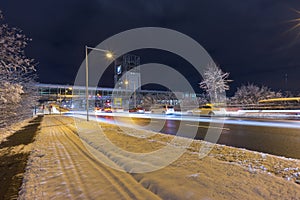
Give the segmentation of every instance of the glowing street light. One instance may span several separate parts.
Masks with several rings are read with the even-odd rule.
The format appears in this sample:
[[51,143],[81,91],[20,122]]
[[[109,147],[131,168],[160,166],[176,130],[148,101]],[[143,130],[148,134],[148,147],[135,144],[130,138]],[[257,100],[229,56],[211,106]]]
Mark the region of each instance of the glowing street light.
[[129,83],[128,80],[125,80],[125,82],[126,88]]
[[112,53],[108,51],[106,54],[106,56],[108,59],[112,59],[113,58],[113,54]]
[[85,53],[86,69],[86,113],[87,121],[89,121],[89,100],[88,87],[89,83],[88,68],[88,50],[93,50],[97,51],[104,52],[107,59],[113,59],[114,56],[112,52],[111,51],[97,48],[93,48],[91,47],[85,46]]
[[[287,22],[294,23],[296,24],[287,31],[288,32],[298,29],[300,26],[300,18],[297,18],[290,20]],[[293,9],[297,14],[300,14],[300,11]],[[300,33],[298,33],[297,38],[300,36]]]

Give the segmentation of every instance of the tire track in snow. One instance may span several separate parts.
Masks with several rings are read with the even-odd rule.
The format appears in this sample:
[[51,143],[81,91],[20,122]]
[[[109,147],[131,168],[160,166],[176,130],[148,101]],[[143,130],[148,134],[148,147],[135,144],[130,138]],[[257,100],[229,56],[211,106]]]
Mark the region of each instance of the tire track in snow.
[[[67,176],[64,172],[65,171],[64,168],[62,157],[60,156],[60,152],[59,148],[57,144],[53,139],[56,134],[54,129],[50,128],[53,126],[53,122],[52,124],[51,121],[47,120],[46,121],[47,126],[43,128],[47,129],[45,135],[49,131],[48,135],[50,135],[49,139],[49,143],[50,141],[52,145],[51,145],[54,151],[54,155],[58,155],[56,157],[58,160],[57,165],[59,172],[55,172],[58,174],[60,174],[63,175],[59,178],[62,178],[62,182],[63,181],[69,178]],[[66,180],[65,184],[61,183],[62,184],[65,186],[66,193],[71,196],[71,199],[75,199],[76,198],[72,195],[71,188],[71,187],[68,180],[67,182]],[[52,176],[51,178],[53,178]]]
[[79,174],[80,170],[77,168],[73,158],[72,159],[71,153],[67,148],[62,139],[57,134],[55,134],[56,139],[61,142],[60,143],[58,150],[59,157],[60,159],[64,158],[63,161],[61,159],[61,163],[63,167],[63,174],[65,174],[68,181],[68,185],[72,188],[72,193],[76,193],[75,197],[79,198],[78,197],[85,199],[90,199],[89,194],[86,190],[85,184],[83,182]]
[[[79,167],[74,168],[76,167],[75,161],[80,159],[81,160],[83,159],[82,155],[78,149],[73,147],[72,141],[67,135],[66,131],[69,130],[65,128],[61,128],[65,125],[61,123],[57,124],[57,120],[53,117],[47,119],[52,121],[53,126],[57,132],[52,134],[51,140],[55,143],[56,152],[60,161],[59,162],[61,166],[62,172],[64,178],[63,179],[66,183],[69,189],[68,192],[72,195],[72,199],[95,199],[97,196],[94,189],[91,193],[92,188],[87,188],[86,185],[88,185],[87,182],[96,177],[91,175],[87,176],[87,180],[83,180],[83,176],[89,173],[90,167],[89,164],[78,164],[81,166],[82,170],[79,169]],[[74,167],[71,173],[66,166],[70,166]],[[124,199],[123,195],[119,195],[117,199]],[[79,189],[83,191],[83,195],[78,194]],[[63,147],[64,151],[58,150],[61,149],[56,146],[59,145],[59,147]],[[73,132],[70,134],[74,134]],[[86,163],[86,159],[85,160]]]
[[[83,155],[78,155],[78,157],[82,157],[89,158],[86,161],[90,164],[89,168],[90,167],[92,166],[96,172],[101,174],[109,183],[114,186],[121,196],[125,199],[135,199],[138,197],[132,191],[128,190],[126,185],[124,185],[124,183],[118,179],[118,177],[113,174],[108,170],[100,164],[96,164],[99,162],[98,161],[92,158],[89,154],[84,151],[87,151],[81,148],[79,143],[74,138],[70,137],[70,134],[74,134],[74,132],[69,129],[65,127],[60,127],[62,130],[62,136],[64,136],[68,142],[68,145],[62,143],[66,143],[63,141],[61,141],[62,144],[66,146],[70,146],[74,147],[71,149],[76,149],[80,151],[75,151],[78,153]],[[73,173],[79,173],[83,170],[81,170],[75,165],[74,165],[77,169],[77,171]],[[64,149],[67,151],[66,154],[71,155],[70,150],[67,148]],[[85,173],[89,173],[89,171],[85,171]],[[102,172],[105,171],[105,173]],[[69,132],[68,134],[66,133]]]
[[[56,118],[51,118],[54,119],[61,125],[57,127],[61,129],[62,136],[67,139],[59,142],[63,143],[68,142],[68,145],[64,144],[66,148],[65,149],[69,152],[65,152],[70,155],[70,150],[67,149],[71,147],[72,151],[76,150],[78,157],[85,157],[87,162],[88,162],[90,167],[92,166],[96,171],[110,183],[111,183],[123,198],[121,199],[147,199],[147,197],[151,197],[148,199],[161,199],[149,190],[145,188],[139,183],[129,174],[122,172],[116,171],[107,167],[98,161],[91,155],[89,153],[84,147],[82,143],[76,134],[76,138],[71,136],[75,134],[72,129],[66,126],[63,122]],[[80,172],[78,168],[76,173]]]
[[[118,184],[120,184],[120,182],[116,181],[117,177],[111,178],[106,174],[108,173],[103,173],[104,170],[99,168],[97,165],[95,168],[95,162],[98,162],[96,161],[91,159],[90,155],[87,154],[77,143],[73,138],[69,136],[69,134],[73,134],[75,133],[66,127],[58,126],[57,128],[61,129],[61,136],[65,137],[65,141],[64,139],[63,141],[57,137],[61,144],[64,144],[64,146],[72,146],[73,151],[73,153],[75,149],[77,153],[82,154],[77,156],[79,157],[77,158],[84,157],[89,158],[85,161],[89,162],[89,169],[91,170],[90,168],[91,166],[107,180],[110,184],[111,185],[113,185],[120,195],[120,198],[125,199],[131,199],[136,197],[130,193],[132,192],[129,191],[123,192],[127,189],[123,187],[123,189],[120,187],[118,187]],[[64,154],[61,156],[70,155],[69,151]],[[77,170],[73,173],[76,174],[80,173],[80,170]],[[56,119],[57,121],[61,123],[61,121]],[[89,172],[85,170],[85,173],[89,173]],[[65,144],[68,143],[68,145]],[[84,167],[83,165],[82,168]]]

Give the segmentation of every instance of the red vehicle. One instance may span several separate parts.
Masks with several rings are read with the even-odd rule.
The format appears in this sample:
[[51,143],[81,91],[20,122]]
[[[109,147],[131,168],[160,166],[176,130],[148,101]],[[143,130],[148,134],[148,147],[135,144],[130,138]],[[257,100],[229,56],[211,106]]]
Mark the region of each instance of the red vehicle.
[[137,108],[133,108],[129,109],[129,112],[132,113],[139,113],[144,114],[145,112],[145,110],[141,107],[135,107]]

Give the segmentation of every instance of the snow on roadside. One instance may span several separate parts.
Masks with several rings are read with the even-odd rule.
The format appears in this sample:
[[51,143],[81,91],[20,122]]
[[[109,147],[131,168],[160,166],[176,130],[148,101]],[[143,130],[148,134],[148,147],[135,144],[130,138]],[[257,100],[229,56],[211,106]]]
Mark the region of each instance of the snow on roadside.
[[[300,184],[300,160],[282,157],[269,154],[252,151],[245,149],[216,144],[212,144],[205,141],[198,140],[194,140],[191,144],[187,149],[192,153],[200,154],[199,153],[200,146],[204,144],[213,145],[212,151],[210,152],[209,156],[215,158],[219,160],[236,164],[245,168],[252,173],[262,172],[272,174],[279,177],[283,178],[288,181],[296,182],[296,183]],[[111,125],[109,129],[111,131],[119,131],[117,127],[119,127],[123,130],[122,132],[134,137],[139,138],[148,138],[148,141],[152,143],[158,143],[162,145],[171,144],[169,143],[174,136],[164,134],[146,130],[140,130],[133,128],[120,125]],[[186,138],[181,138],[181,140],[190,140],[192,139]],[[102,128],[107,126],[105,124]],[[120,145],[122,143],[117,143]]]
[[[241,166],[246,169],[251,173],[256,173],[261,172],[274,175],[278,177],[284,178],[285,180],[294,182],[300,184],[300,160],[298,159],[286,158],[281,156],[277,156],[265,153],[258,152],[245,149],[227,146],[226,145],[214,144],[205,141],[197,140],[193,140],[191,143],[190,147],[187,148],[188,152],[192,154],[199,154],[200,147],[204,144],[213,146],[211,151],[207,156],[215,158],[221,161],[227,162]],[[138,138],[147,138],[148,142],[161,144],[162,145],[170,144],[170,142],[174,136],[157,133],[152,131],[140,130],[128,127],[122,127],[122,133]],[[116,131],[117,127],[118,126],[112,125],[104,130]],[[181,138],[181,140],[192,140],[188,138]],[[182,145],[179,142],[178,144],[173,144],[179,147]],[[102,128],[107,126],[103,124]]]
[[[146,174],[135,174],[134,176],[141,184],[164,197],[171,199],[176,197],[175,192],[183,198],[187,197],[191,198],[196,194],[194,190],[189,188],[200,188],[197,192],[216,195],[213,199],[257,199],[259,197],[263,199],[290,199],[300,196],[299,191],[300,186],[296,184],[298,180],[299,168],[300,160],[281,157],[222,145],[207,144],[207,142],[195,140],[187,149],[187,152],[179,159],[162,170],[157,171]],[[146,152],[158,150],[167,144],[169,145],[173,136],[159,133],[153,134],[148,138],[138,137],[134,136],[146,135],[143,130],[139,130],[131,128],[105,124],[106,123],[99,123],[105,132],[110,132],[106,135],[117,146],[125,150],[133,152]],[[199,158],[199,150],[202,144],[214,146],[212,150],[208,155],[202,159]],[[171,188],[172,193],[166,193],[165,188]],[[137,146],[140,141],[143,145],[143,149]],[[177,142],[176,147],[180,147],[180,141]],[[181,190],[182,194],[178,194],[176,190]],[[187,138],[182,138],[182,140],[192,140]],[[217,198],[218,193],[222,196]],[[145,140],[149,141],[146,144]]]
[[[259,152],[251,151],[250,150],[220,145],[217,144],[212,150],[209,155],[210,156],[218,159],[219,160],[236,164],[248,169],[248,171],[252,173],[256,173],[257,171],[275,175],[276,176],[286,179],[286,180],[295,182],[300,184],[300,159],[295,159],[287,158]],[[199,141],[195,143],[200,143]],[[195,149],[192,150],[195,151]]]
[[[233,163],[240,165],[246,168],[251,172],[255,172],[257,170],[276,175],[290,181],[294,181],[300,184],[300,160],[298,159],[286,158],[281,156],[277,156],[265,153],[258,152],[245,149],[227,146],[226,145],[214,144],[209,143],[210,145],[214,145],[214,147],[208,155],[222,161]],[[156,142],[164,144],[169,143],[169,142],[173,136],[156,133],[151,131],[139,130],[131,128],[126,127],[122,127],[122,130],[126,132],[128,135],[137,137],[142,138],[146,138],[150,136],[161,135],[165,138],[170,138],[168,139],[162,140],[162,136],[155,140],[152,138],[147,141],[152,142]],[[207,143],[206,141],[194,140],[188,149],[192,153],[199,154],[199,149],[202,144]],[[181,140],[192,140],[187,138],[181,138]]]

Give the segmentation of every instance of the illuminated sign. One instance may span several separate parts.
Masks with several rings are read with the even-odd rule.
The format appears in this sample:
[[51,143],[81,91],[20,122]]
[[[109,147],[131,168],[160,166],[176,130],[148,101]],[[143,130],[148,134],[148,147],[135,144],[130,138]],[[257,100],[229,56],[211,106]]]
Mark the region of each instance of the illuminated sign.
[[116,71],[118,75],[122,73],[122,68],[120,64],[118,67],[117,65]]

